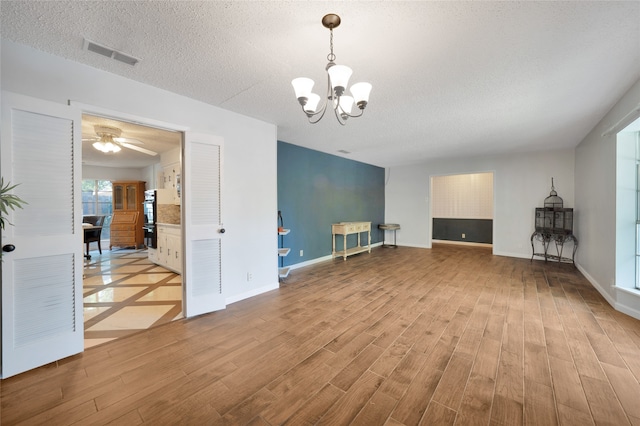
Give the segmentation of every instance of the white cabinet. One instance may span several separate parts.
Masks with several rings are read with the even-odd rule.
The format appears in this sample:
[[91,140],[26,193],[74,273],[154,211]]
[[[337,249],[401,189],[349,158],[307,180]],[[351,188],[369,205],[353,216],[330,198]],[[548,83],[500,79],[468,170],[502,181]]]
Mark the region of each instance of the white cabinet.
[[158,252],[157,248],[149,248],[147,249],[148,255],[148,259],[153,263],[158,264]]
[[157,224],[157,246],[155,263],[168,269],[181,274],[182,268],[182,242],[180,225]]
[[180,204],[181,186],[181,168],[179,163],[175,163],[163,167],[162,180],[162,184],[164,189],[170,189],[173,195],[173,199],[172,204]]

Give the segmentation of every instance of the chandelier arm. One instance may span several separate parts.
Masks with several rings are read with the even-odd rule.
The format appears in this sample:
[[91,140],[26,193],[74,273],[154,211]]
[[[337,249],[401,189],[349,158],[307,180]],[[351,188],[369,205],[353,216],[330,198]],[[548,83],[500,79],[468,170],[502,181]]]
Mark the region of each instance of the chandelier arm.
[[334,109],[336,112],[336,117],[338,114],[342,117],[343,116],[354,118],[357,118],[362,116],[364,112],[364,108],[358,108],[360,109],[360,113],[355,115],[347,112],[340,106],[340,96],[337,96],[337,101],[334,107]]
[[323,114],[326,109],[327,104],[325,100],[324,106],[323,104],[322,108],[317,111],[312,113],[305,110],[304,107],[305,106],[301,106],[302,111],[309,117],[313,117],[319,115],[319,114]]
[[[311,114],[307,114],[309,123],[314,124],[318,123],[323,117],[326,111],[326,105],[327,107],[326,101],[325,103],[321,110],[316,112],[316,113]],[[314,120],[313,121],[313,117],[318,116],[316,115],[320,114],[318,118]]]
[[[324,100],[322,107],[314,113],[310,113],[304,110],[303,106],[303,111],[308,116],[308,120],[311,124],[315,124],[320,121],[323,117],[326,111],[329,102],[332,98],[332,94],[331,90],[330,79],[327,74],[327,95]],[[314,120],[313,117],[317,117],[315,116],[320,116]]]
[[339,113],[337,108],[335,108],[334,111],[337,121],[343,126],[347,125],[346,124],[346,122],[340,113]]
[[357,118],[362,116],[364,112],[364,109],[360,109],[360,113],[356,115],[353,115],[349,113],[347,113],[343,111],[343,115],[344,114],[349,117],[353,118]]

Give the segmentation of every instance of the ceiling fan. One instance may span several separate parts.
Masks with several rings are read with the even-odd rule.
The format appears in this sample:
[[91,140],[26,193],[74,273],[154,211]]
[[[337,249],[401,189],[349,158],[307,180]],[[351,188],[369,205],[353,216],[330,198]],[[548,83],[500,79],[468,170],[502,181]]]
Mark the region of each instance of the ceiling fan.
[[97,138],[82,139],[85,141],[95,141],[92,146],[96,149],[105,153],[115,153],[120,151],[122,147],[137,151],[148,155],[155,156],[159,154],[155,152],[138,146],[144,144],[143,142],[135,139],[125,138],[121,137],[122,131],[121,129],[114,127],[102,125],[95,125],[94,128]]

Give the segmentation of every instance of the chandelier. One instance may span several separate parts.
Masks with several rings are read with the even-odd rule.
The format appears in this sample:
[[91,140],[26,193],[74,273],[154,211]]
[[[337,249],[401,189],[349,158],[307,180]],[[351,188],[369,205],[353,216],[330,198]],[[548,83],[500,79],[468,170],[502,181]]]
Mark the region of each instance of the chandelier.
[[[322,106],[318,107],[321,97],[311,91],[314,84],[314,80],[303,77],[292,80],[292,84],[297,98],[310,123],[315,124],[322,119],[328,107],[332,108],[338,121],[344,126],[349,117],[361,117],[368,102],[370,92],[372,87],[370,83],[360,82],[352,85],[350,91],[353,96],[344,95],[352,71],[349,67],[335,64],[336,57],[333,51],[333,29],[339,27],[341,20],[337,14],[327,14],[322,19],[322,25],[330,30],[330,52],[327,56],[328,63],[326,67],[327,75],[327,93]],[[354,114],[351,113],[354,103],[360,111]]]

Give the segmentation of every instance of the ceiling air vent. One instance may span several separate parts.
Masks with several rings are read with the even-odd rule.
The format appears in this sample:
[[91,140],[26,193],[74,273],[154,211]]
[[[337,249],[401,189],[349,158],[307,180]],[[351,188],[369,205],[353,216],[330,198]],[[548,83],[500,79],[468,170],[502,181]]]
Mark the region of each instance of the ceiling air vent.
[[89,51],[102,55],[127,64],[132,66],[137,64],[139,61],[139,59],[123,53],[113,49],[99,44],[84,38],[83,49]]
[[350,154],[350,152],[343,149],[341,149],[337,151],[340,153],[346,154]]

